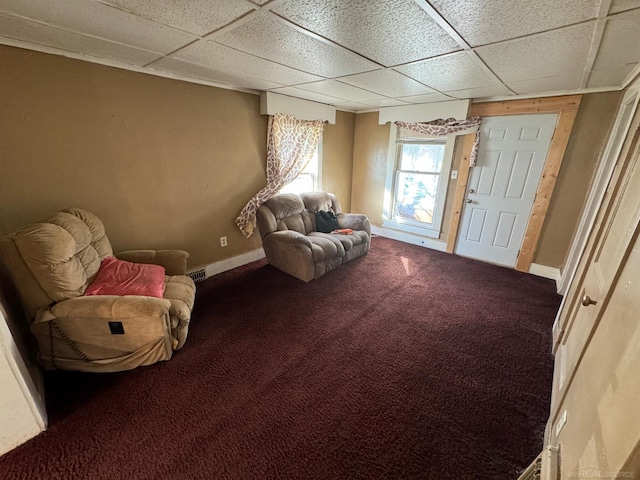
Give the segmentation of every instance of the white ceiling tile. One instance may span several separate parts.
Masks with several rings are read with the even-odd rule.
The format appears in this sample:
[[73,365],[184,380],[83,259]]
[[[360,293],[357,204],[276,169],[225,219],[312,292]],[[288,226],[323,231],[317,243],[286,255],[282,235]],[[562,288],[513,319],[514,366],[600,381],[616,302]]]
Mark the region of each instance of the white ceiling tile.
[[114,8],[104,4],[85,0],[58,0],[54,1],[46,0],[1,0],[0,5],[0,11],[13,14],[64,29],[97,37],[135,47],[159,53],[168,53],[198,38],[190,34],[137,16]]
[[322,80],[322,77],[299,71],[231,48],[208,40],[201,40],[178,51],[172,56],[189,62],[206,66],[219,71],[232,71],[239,74],[254,76],[282,84],[292,85]]
[[344,103],[339,105],[335,105],[336,109],[341,110],[345,112],[359,112],[365,110],[373,110],[369,105],[365,105],[361,103],[351,102],[353,103]]
[[339,78],[340,82],[346,83],[383,95],[390,97],[394,97],[434,93],[434,90],[404,75],[393,70],[386,69]]
[[367,0],[291,0],[274,8],[274,12],[305,28],[386,66],[396,65],[448,53],[460,49],[459,45],[421,8],[414,1],[400,0],[372,1]]
[[636,63],[640,62],[640,35],[638,34],[640,23],[640,9],[619,13],[608,20],[600,47],[594,66],[595,69],[601,69],[626,65],[632,63]]
[[640,0],[612,0],[612,1],[609,13],[612,14],[616,13],[637,8],[640,8]]
[[488,97],[504,96],[513,95],[513,92],[503,85],[500,84],[491,86],[468,89],[443,92],[454,97],[461,99],[483,98]]
[[370,107],[387,107],[396,106],[409,105],[411,102],[404,102],[396,99],[387,98],[383,99],[375,100],[370,100],[361,102]]
[[345,101],[342,99],[322,94],[301,89],[296,87],[292,87],[288,86],[288,87],[277,88],[270,90],[276,93],[318,102],[333,105],[337,104]]
[[349,85],[333,80],[325,80],[321,81],[300,85],[297,87],[301,89],[351,101],[360,102],[366,100],[372,100],[385,98],[383,96]]
[[432,0],[431,3],[467,42],[473,46],[477,46],[536,33],[595,18],[597,16],[600,0],[535,0]]
[[427,60],[413,64],[397,67],[395,69],[439,91],[472,88],[495,84],[496,80],[484,70],[468,52],[460,52],[449,55]]
[[223,1],[213,0],[173,0],[169,2],[153,0],[97,0],[103,3],[109,4],[137,15],[199,35],[204,35],[218,29],[249,12],[255,10],[243,0],[227,0]]
[[172,58],[164,58],[146,69],[153,70],[191,77],[234,87],[238,87],[259,90],[268,90],[282,86],[276,83],[267,81],[260,78],[240,75],[228,72],[221,72],[213,69]]
[[615,67],[608,69],[595,70],[591,72],[587,87],[591,88],[617,86],[621,86],[621,85],[637,64],[631,64],[619,67]]
[[346,102],[344,103],[336,103],[335,105],[337,109],[351,111],[355,111],[370,110],[371,106],[355,102]]
[[263,15],[217,38],[218,42],[272,61],[314,74],[326,77],[343,76],[375,69],[379,66],[348,51],[323,42],[315,38],[306,35],[278,20],[272,15]]
[[100,39],[62,30],[17,17],[0,15],[0,36],[11,39],[25,41],[30,43],[88,55],[103,59],[107,59],[131,65],[142,66],[158,58],[158,54],[126,46]]
[[525,94],[572,90],[580,88],[581,84],[582,76],[581,74],[572,73],[564,75],[520,81],[508,83],[508,87],[510,88],[518,94]]
[[440,93],[436,93],[432,94],[422,95],[402,97],[401,96],[400,100],[413,104],[432,103],[443,101],[448,101],[453,100],[453,98]]
[[568,72],[584,71],[596,22],[589,22],[584,24],[535,35],[516,40],[478,48],[476,52],[503,82],[510,82],[535,78],[555,76]]

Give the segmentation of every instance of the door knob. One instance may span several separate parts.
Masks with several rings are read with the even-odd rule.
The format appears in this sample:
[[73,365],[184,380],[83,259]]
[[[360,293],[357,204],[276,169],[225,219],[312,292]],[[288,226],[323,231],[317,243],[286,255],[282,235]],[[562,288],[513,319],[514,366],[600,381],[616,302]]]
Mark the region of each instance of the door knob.
[[592,300],[588,295],[584,295],[583,299],[582,300],[582,305],[585,306],[596,305],[597,303],[597,301]]
[[472,200],[467,198],[465,201],[467,203],[469,204],[474,202]]

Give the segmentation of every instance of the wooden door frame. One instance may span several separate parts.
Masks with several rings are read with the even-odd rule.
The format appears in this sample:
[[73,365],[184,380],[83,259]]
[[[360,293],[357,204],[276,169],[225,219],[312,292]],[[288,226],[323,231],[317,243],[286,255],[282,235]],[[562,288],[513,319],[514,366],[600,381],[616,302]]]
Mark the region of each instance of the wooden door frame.
[[[485,117],[512,115],[554,113],[558,113],[558,120],[551,142],[521,248],[516,261],[515,270],[528,272],[535,252],[552,194],[583,95],[564,96],[494,102],[476,103],[471,105],[469,115]],[[469,177],[469,160],[475,135],[466,135],[463,147],[462,158],[458,172],[458,178],[453,203],[454,207],[447,239],[446,252],[454,253]]]

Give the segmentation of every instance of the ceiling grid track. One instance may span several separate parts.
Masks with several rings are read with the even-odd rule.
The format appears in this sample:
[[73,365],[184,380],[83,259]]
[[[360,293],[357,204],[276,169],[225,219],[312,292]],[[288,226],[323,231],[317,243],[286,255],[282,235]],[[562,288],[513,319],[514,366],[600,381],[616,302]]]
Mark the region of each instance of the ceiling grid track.
[[465,40],[449,23],[427,0],[414,0],[438,25],[458,43],[463,50],[467,51],[479,67],[495,80],[495,84],[502,84],[510,91],[515,94],[516,92],[506,85],[480,57]]
[[612,4],[612,0],[602,0],[600,4],[595,28],[593,38],[583,74],[581,82],[581,87],[586,89],[591,73],[591,72],[596,60],[604,34],[608,15]]

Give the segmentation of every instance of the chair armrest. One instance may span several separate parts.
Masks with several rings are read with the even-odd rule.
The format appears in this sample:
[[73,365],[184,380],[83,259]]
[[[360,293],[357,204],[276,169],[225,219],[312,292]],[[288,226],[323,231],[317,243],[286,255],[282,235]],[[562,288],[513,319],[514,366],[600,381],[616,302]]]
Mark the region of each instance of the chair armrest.
[[278,231],[266,235],[263,240],[263,247],[269,264],[306,282],[312,280],[315,276],[315,268],[314,253],[312,242],[306,235],[293,231]]
[[308,246],[311,250],[312,244],[310,240],[307,236],[300,233],[296,231],[290,230],[285,231],[278,231],[271,233],[265,237],[265,241],[269,242],[281,242],[290,244],[295,245],[303,245]]
[[362,231],[366,231],[369,237],[371,236],[371,231],[370,222],[367,216],[363,214],[342,213],[342,214],[337,215],[338,224],[340,228],[346,228],[354,230]]
[[115,256],[122,260],[136,263],[160,265],[165,268],[167,275],[186,275],[187,267],[187,260],[189,256],[188,252],[181,250],[130,250],[116,253]]
[[37,312],[35,321],[30,326],[39,346],[39,359],[46,368],[56,368],[91,371],[116,371],[125,370],[171,358],[173,342],[170,313],[170,301],[158,298],[138,296],[88,296],[69,299]]
[[139,296],[105,296],[97,295],[76,297],[57,303],[44,312],[35,322],[48,321],[52,319],[77,318],[123,319],[149,317],[161,317],[169,314],[170,301],[162,298]]

